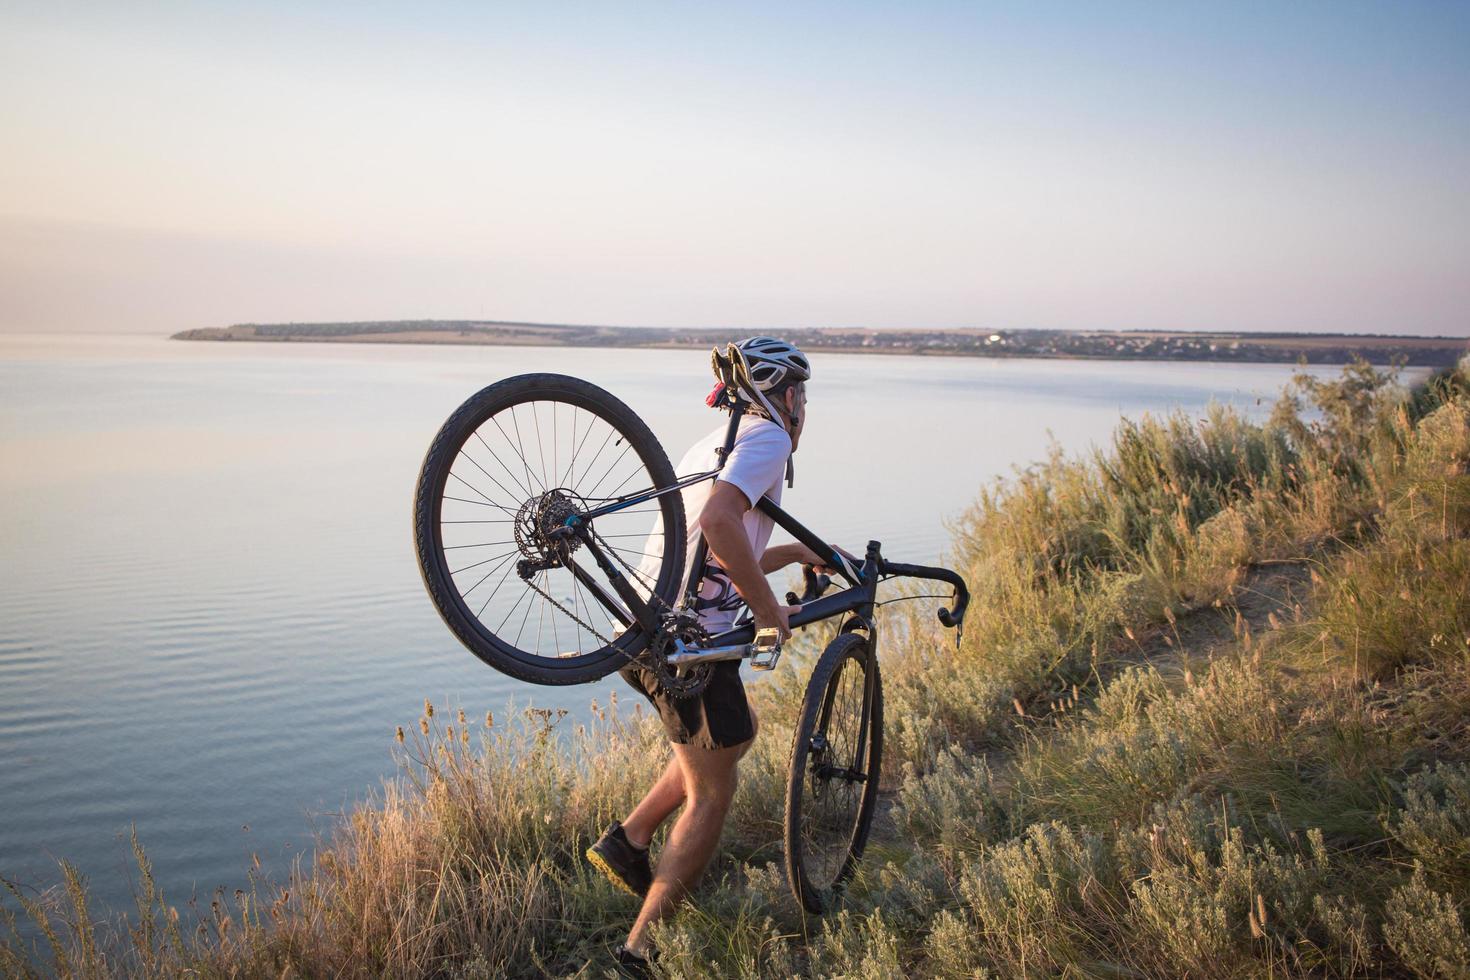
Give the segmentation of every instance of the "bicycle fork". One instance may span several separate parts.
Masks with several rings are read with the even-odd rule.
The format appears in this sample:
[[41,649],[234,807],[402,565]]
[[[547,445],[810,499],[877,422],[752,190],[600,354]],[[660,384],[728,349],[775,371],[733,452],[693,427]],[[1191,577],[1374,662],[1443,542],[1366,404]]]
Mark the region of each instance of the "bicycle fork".
[[[866,634],[867,661],[864,667],[864,684],[857,741],[852,759],[845,770],[834,769],[829,762],[813,767],[813,775],[819,778],[839,777],[855,783],[865,783],[870,776],[876,779],[878,775],[867,772],[869,738],[873,706],[876,698],[878,683],[877,650],[877,633],[874,612],[874,604],[881,560],[879,542],[869,540],[861,577],[867,589],[867,601],[856,609],[843,625],[840,632],[860,631]],[[816,746],[814,737],[813,749],[820,749],[822,757],[826,755],[827,745]]]

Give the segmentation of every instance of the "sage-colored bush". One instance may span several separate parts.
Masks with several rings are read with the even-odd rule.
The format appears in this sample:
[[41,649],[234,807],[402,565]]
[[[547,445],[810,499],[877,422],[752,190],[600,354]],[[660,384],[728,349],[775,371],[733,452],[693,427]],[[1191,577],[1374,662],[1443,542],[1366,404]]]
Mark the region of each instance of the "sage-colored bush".
[[1409,882],[1394,890],[1385,907],[1384,934],[1389,945],[1414,975],[1437,980],[1470,977],[1470,938],[1459,910],[1449,897],[1429,887],[1421,867],[1417,866]]

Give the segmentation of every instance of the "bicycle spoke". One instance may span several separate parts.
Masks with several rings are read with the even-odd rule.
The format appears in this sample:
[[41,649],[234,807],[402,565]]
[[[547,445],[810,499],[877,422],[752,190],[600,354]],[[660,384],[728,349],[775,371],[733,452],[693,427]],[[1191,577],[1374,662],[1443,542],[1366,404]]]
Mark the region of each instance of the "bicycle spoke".
[[546,474],[544,452],[544,446],[539,423],[539,413],[537,409],[538,402],[531,402],[531,413],[535,424],[536,436],[536,444],[541,465],[541,470],[544,486]]
[[[502,567],[508,559],[508,557],[504,558],[491,569],[484,574],[473,586],[461,593],[461,598],[465,598],[487,579]],[[463,571],[476,566],[467,566],[459,571]],[[487,559],[486,561],[493,561],[496,559]],[[485,562],[477,563],[477,565],[486,563]]]
[[520,492],[511,496],[519,496],[523,499],[534,496],[535,492],[529,485],[522,485],[519,479],[485,440],[478,430],[474,433],[475,437],[517,487]]
[[[617,431],[610,426],[607,434],[604,438],[595,455],[584,466],[584,474],[591,472],[597,461],[616,432]],[[588,499],[597,499],[588,494],[581,494]]]
[[627,548],[621,548],[614,546],[610,546],[615,551],[621,554],[642,557],[651,557],[656,558],[661,556],[656,553],[649,553]]
[[518,496],[508,489],[486,470],[472,457],[461,448],[458,454],[468,461],[488,479],[489,479],[499,488],[514,500]]
[[[540,650],[541,639],[544,629],[545,614],[548,603],[543,596],[540,603],[540,610],[538,616],[538,624],[536,638],[537,644],[534,652],[539,656]],[[541,573],[542,587],[544,591],[545,584],[545,569]],[[518,646],[519,644],[519,633],[516,640]]]
[[[572,582],[574,591],[573,600],[573,608],[578,609],[580,604],[581,619],[590,625],[594,618],[590,611],[588,603],[582,593],[580,582],[573,575]],[[579,623],[578,628],[579,645],[580,643],[580,633],[584,629]]]
[[[456,575],[468,570],[498,559],[512,556],[518,553],[518,549],[512,551],[473,563],[456,570],[451,570],[451,576]],[[463,596],[468,593],[462,593]]]
[[[593,422],[589,422],[580,442],[576,441],[577,416],[580,412],[579,407],[573,406],[573,440],[575,444],[569,461],[567,473],[559,482],[569,486],[575,482],[575,469],[577,458],[582,447],[593,430]],[[597,417],[593,416],[594,422]]]
[[615,496],[630,481],[641,472],[643,472],[641,466],[634,468],[618,485],[608,492],[610,496]]
[[[535,602],[534,599],[527,602],[526,609],[514,640],[512,641],[512,645],[519,647],[521,638],[526,624],[529,618],[529,614]],[[526,592],[527,596],[535,594],[527,588]],[[541,606],[544,610],[544,599]]]
[[490,505],[496,507],[506,513],[515,514],[515,510],[506,507],[496,502],[473,485],[451,470],[448,475],[457,480],[472,491],[480,495]]
[[492,590],[476,614],[477,619],[482,615],[490,602],[498,592],[508,578],[511,572],[515,570],[515,565],[511,564]]
[[[535,480],[534,475],[531,471],[525,451],[518,419],[517,406],[511,406],[510,413],[516,438],[517,455],[521,460],[528,487]],[[546,489],[544,484],[539,485],[543,493]]]
[[[523,443],[521,442],[519,428],[514,405],[509,409],[517,436],[515,440],[518,458],[520,459],[526,479],[526,486],[530,487],[534,479],[525,456]],[[511,441],[510,436],[505,431],[497,419],[491,418],[492,422],[505,438],[508,446]],[[543,493],[547,489],[543,484],[540,489]],[[533,496],[535,491],[531,490]]]
[[[520,594],[507,612],[505,616],[496,627],[494,631],[498,635],[514,613],[519,607],[522,600],[535,594],[528,589],[523,589],[522,593]],[[530,604],[528,601],[528,609]]]
[[629,444],[624,446],[623,450],[612,462],[589,492],[589,495],[596,493],[611,472],[633,447]]
[[[447,494],[442,498],[447,501],[452,501],[480,506],[489,506],[494,507],[508,513],[513,513],[515,512],[493,502],[477,501],[451,496]],[[505,523],[513,523],[513,519],[506,519]],[[443,523],[455,523],[453,522],[440,522]]]

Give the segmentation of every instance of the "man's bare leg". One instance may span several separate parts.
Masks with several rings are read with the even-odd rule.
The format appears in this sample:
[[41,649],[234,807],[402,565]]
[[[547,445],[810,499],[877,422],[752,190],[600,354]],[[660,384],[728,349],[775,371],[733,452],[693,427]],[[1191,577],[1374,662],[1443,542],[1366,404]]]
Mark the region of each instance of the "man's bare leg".
[[686,795],[684,774],[678,758],[674,756],[669,762],[664,772],[621,824],[629,843],[638,848],[646,848],[658,827],[685,801]]
[[736,783],[736,764],[751,743],[747,742],[735,747],[711,750],[689,745],[674,744],[675,759],[682,771],[687,794],[687,806],[676,822],[660,855],[653,881],[625,945],[637,955],[647,955],[649,928],[672,911],[701,874],[719,842],[725,818],[734,795]]
[[[687,796],[683,768],[677,756],[670,760],[664,772],[642,799],[621,823],[625,836],[632,845],[640,849],[648,847],[653,835],[668,817],[683,804]],[[737,747],[742,758],[754,741],[754,734],[750,740]],[[759,719],[751,708],[752,732],[759,732]]]

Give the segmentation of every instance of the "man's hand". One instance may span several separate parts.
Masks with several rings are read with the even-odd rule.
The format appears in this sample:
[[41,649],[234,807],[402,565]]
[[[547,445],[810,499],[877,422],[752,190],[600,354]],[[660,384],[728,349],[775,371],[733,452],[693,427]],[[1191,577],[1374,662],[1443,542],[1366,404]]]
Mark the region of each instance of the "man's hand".
[[[817,573],[831,575],[838,571],[826,563],[827,559],[816,555],[811,549],[803,545],[799,545],[803,554],[800,560],[802,564],[811,565]],[[833,545],[834,550],[850,561],[856,567],[860,567],[862,563],[852,554],[839,546]]]
[[789,616],[800,610],[801,606],[788,606],[779,604],[765,611],[751,610],[757,631],[764,628],[776,628],[778,632],[778,639],[783,643],[791,637],[791,629],[789,625]]

